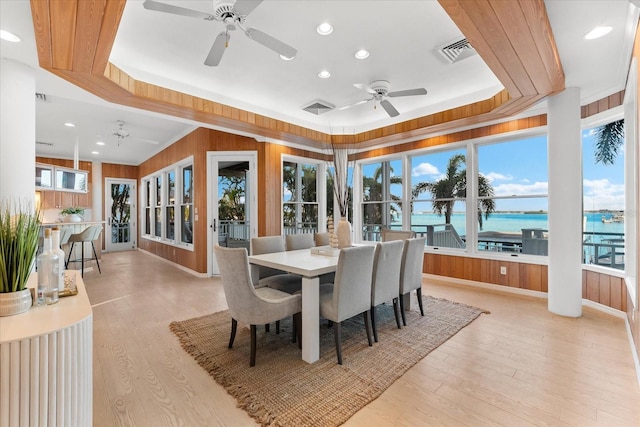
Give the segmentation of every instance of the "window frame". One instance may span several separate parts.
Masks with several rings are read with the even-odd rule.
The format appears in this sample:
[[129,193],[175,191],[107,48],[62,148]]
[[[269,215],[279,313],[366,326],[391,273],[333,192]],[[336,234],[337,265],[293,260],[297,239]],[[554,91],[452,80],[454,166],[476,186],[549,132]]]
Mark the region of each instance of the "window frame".
[[284,197],[284,167],[285,163],[295,163],[298,165],[309,164],[316,165],[316,202],[297,202],[303,205],[306,204],[316,205],[317,213],[317,221],[316,232],[322,232],[326,231],[327,216],[326,211],[327,207],[326,180],[327,169],[325,160],[311,158],[286,154],[282,154],[280,165],[280,214],[281,236],[286,234],[286,227],[284,221],[284,205],[290,202],[285,202]]

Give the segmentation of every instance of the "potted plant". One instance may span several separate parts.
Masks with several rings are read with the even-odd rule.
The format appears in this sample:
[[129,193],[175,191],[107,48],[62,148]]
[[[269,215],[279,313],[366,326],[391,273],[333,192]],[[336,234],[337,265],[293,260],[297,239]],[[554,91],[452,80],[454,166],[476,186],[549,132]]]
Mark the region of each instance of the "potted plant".
[[85,210],[82,208],[77,206],[75,207],[69,207],[64,209],[59,213],[65,217],[65,222],[80,222],[83,220],[82,216]]
[[30,204],[13,204],[4,199],[0,203],[0,316],[4,316],[21,313],[29,309],[33,305],[30,290],[26,287],[34,262],[38,246],[40,227],[40,219],[39,212],[32,209]]

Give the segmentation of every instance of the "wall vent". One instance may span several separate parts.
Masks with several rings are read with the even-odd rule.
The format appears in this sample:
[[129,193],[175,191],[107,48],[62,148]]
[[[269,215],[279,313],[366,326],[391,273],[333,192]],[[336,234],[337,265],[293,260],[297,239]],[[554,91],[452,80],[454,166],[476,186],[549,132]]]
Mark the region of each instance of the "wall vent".
[[36,102],[37,101],[47,102],[47,98],[46,94],[41,93],[37,93],[35,94],[36,98]]
[[453,63],[457,62],[461,60],[477,54],[475,50],[471,45],[466,38],[464,38],[446,44],[440,47],[438,50],[448,62]]
[[325,113],[334,109],[335,106],[325,101],[317,100],[302,108],[303,110],[313,114],[318,115]]

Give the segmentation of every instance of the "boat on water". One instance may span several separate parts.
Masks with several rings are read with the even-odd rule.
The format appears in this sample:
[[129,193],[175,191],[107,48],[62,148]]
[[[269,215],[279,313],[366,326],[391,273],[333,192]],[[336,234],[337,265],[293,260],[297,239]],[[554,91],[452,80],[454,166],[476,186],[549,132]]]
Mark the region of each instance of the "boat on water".
[[624,216],[622,213],[618,213],[611,216],[606,216],[604,214],[601,218],[602,223],[620,223],[624,222]]

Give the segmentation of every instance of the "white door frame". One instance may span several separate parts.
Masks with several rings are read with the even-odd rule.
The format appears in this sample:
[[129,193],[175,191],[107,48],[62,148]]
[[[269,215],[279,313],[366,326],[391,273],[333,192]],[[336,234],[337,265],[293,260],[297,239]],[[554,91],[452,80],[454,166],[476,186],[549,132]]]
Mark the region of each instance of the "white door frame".
[[[138,195],[137,180],[133,179],[117,178],[110,178],[108,177],[104,179],[104,192],[105,198],[104,202],[105,212],[105,220],[104,239],[106,252],[125,250],[131,250],[137,248],[137,201]],[[130,197],[131,204],[130,205],[131,210],[130,215],[130,242],[117,244],[111,243],[111,208],[112,204],[111,193],[111,184],[127,184],[131,186]]]
[[[217,265],[214,261],[214,253],[213,248],[218,243],[217,238],[218,222],[218,188],[217,184],[218,172],[218,165],[220,162],[237,161],[244,161],[249,162],[250,166],[249,183],[248,182],[249,194],[245,194],[245,203],[251,203],[251,207],[249,210],[250,232],[250,237],[255,237],[259,234],[257,228],[258,214],[257,191],[258,186],[257,171],[257,162],[258,156],[257,151],[209,151],[207,154],[207,222],[208,226],[207,239],[207,276],[219,275]],[[216,230],[214,233],[214,219],[216,223]]]

